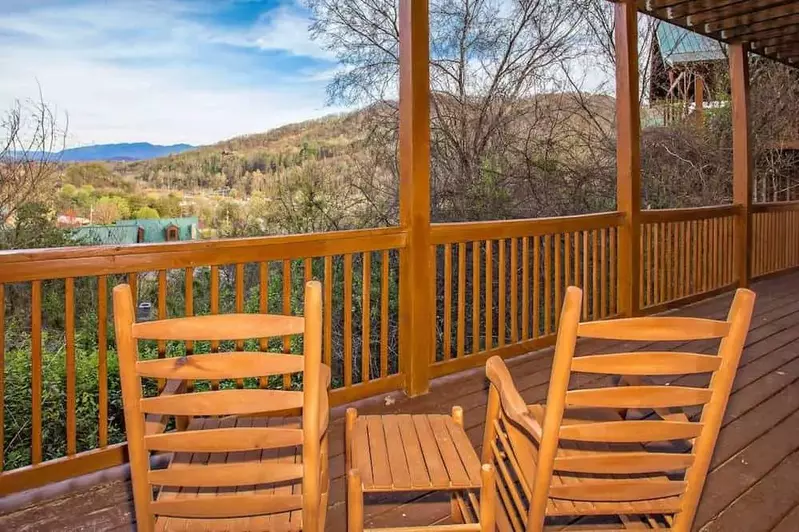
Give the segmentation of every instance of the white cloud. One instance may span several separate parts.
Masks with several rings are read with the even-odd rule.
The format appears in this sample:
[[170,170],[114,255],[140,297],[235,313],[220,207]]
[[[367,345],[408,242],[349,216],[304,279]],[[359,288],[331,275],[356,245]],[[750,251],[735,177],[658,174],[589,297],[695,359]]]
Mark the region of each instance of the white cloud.
[[335,60],[335,55],[329,51],[318,41],[311,38],[310,29],[311,21],[309,17],[294,4],[284,4],[265,13],[249,31],[244,34],[240,32],[231,32],[214,37],[219,41],[242,46],[250,46],[266,51],[277,51],[300,57],[308,57],[326,60]]
[[[244,30],[246,41],[233,42],[234,30],[201,24],[189,15],[214,4],[164,2],[102,2],[16,12],[0,18],[0,73],[0,110],[8,106],[13,100],[34,97],[40,84],[46,101],[69,113],[69,146],[97,143],[144,141],[163,144],[182,142],[205,144],[236,135],[259,131],[340,110],[325,108],[325,78],[318,73],[330,70],[332,64],[317,60],[330,58],[308,37],[307,22],[299,12],[283,5]],[[305,65],[287,73],[285,64],[272,63],[272,58],[258,49],[317,59],[315,67]],[[251,56],[241,56],[228,50],[218,50],[220,43],[249,48]]]

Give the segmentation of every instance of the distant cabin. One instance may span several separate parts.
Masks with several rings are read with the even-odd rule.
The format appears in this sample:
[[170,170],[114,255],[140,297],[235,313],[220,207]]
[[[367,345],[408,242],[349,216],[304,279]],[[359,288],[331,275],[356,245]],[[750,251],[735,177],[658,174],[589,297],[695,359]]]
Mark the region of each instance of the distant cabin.
[[701,114],[704,108],[715,108],[724,104],[716,100],[726,89],[725,84],[720,82],[719,75],[726,75],[727,66],[725,49],[722,44],[709,38],[668,23],[659,22],[652,43],[653,49],[650,58],[648,94],[650,109],[656,111],[644,119],[644,126],[653,126],[664,125],[681,120],[697,112]]
[[122,220],[110,225],[90,225],[74,229],[71,233],[73,240],[83,245],[122,245],[144,243],[156,243],[197,240],[199,232],[199,219],[195,217],[187,217],[183,218],[145,219]]

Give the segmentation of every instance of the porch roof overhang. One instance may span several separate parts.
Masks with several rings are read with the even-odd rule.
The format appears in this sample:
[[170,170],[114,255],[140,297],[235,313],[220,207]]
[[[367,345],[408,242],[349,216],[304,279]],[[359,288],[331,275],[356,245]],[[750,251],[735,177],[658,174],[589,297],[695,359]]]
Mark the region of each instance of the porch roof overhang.
[[637,0],[639,11],[670,23],[678,25],[698,33],[729,44],[748,43],[750,51],[794,67],[799,66],[799,0]]

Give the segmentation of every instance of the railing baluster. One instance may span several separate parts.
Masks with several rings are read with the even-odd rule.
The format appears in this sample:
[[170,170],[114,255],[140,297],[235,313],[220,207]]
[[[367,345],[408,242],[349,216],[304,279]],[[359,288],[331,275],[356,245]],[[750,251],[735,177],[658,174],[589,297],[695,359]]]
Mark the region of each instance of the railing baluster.
[[493,302],[493,241],[487,240],[485,243],[485,350],[491,350],[493,346],[493,311],[494,307]]
[[[193,287],[194,273],[194,267],[186,267],[184,274],[184,313],[185,317],[190,317],[194,315]],[[184,341],[186,357],[194,354],[194,341]],[[186,386],[187,392],[192,392],[194,389],[194,381],[187,381]]]
[[560,233],[553,235],[554,245],[554,267],[555,273],[554,277],[555,297],[554,329],[556,330],[559,324],[560,318],[560,314],[562,303],[562,274],[561,270],[562,266],[561,249],[561,236]]
[[[215,265],[210,268],[210,311],[211,315],[219,314],[219,267]],[[212,341],[210,345],[212,354],[219,351],[219,341]],[[211,387],[214,391],[219,389],[219,381],[215,380],[211,380]]]
[[575,286],[579,286],[581,281],[580,272],[581,266],[580,241],[580,232],[576,230],[573,234],[574,251],[573,272],[573,282]]
[[332,256],[324,256],[324,307],[323,311],[324,327],[324,339],[323,362],[330,367],[332,366],[332,326],[333,286],[335,282],[333,274],[333,260]]
[[32,282],[31,293],[31,367],[32,427],[32,434],[31,461],[33,465],[41,463],[42,459],[42,333],[41,329],[42,323],[41,297],[42,293],[41,281],[37,280]]
[[544,237],[544,270],[545,268],[544,281],[544,336],[549,335],[552,328],[552,286],[553,282],[552,275],[552,238],[549,234]]
[[371,377],[371,351],[370,347],[371,337],[371,252],[363,252],[362,283],[362,341],[361,364],[361,382],[365,383],[369,381]]
[[589,318],[589,242],[589,231],[585,230],[583,233],[582,243],[583,259],[582,285],[583,295],[583,321],[587,321]]
[[690,296],[690,292],[688,288],[689,270],[688,271],[689,255],[689,248],[688,241],[689,237],[688,232],[688,223],[684,221],[681,225],[682,258],[681,270],[682,284],[682,291],[681,295],[684,297]]
[[389,254],[389,250],[383,250],[381,258],[381,322],[380,339],[380,377],[384,378],[388,376],[388,352],[389,310],[389,277],[390,271]]
[[566,232],[563,236],[564,240],[564,286],[568,287],[572,285],[571,251],[571,233]]
[[[443,319],[444,323],[443,328],[443,357],[445,361],[451,359],[451,342],[452,326],[451,322],[452,306],[452,245],[447,243],[444,247],[444,314]],[[435,362],[435,351],[433,351],[433,362]]]
[[313,257],[308,257],[304,259],[303,264],[304,280],[302,293],[304,294],[305,286],[308,282],[312,281],[313,277]]
[[688,271],[687,267],[689,254],[688,249],[688,226],[687,222],[678,222],[678,239],[677,244],[680,255],[680,260],[678,264],[678,270],[679,284],[678,297],[686,297],[690,295],[688,288]]
[[[259,313],[264,314],[269,314],[268,300],[269,298],[269,263],[264,261],[258,264],[259,270]],[[259,350],[265,353],[268,349],[268,338],[259,338]],[[268,377],[264,376],[260,376],[258,380],[259,387],[263,389],[268,387]]]
[[456,358],[462,358],[465,354],[465,344],[466,328],[465,324],[466,306],[466,244],[462,242],[458,244],[458,286],[457,317],[458,321],[457,326],[457,339]]
[[344,383],[346,387],[352,386],[353,378],[352,374],[353,370],[352,349],[352,303],[353,299],[352,276],[352,255],[347,253],[344,257],[344,293],[343,316],[344,320],[343,341],[343,353]]
[[66,278],[65,283],[65,338],[66,360],[66,423],[67,455],[71,456],[77,453],[76,412],[76,379],[75,356],[75,295],[74,278]]
[[4,414],[5,408],[5,285],[0,282],[0,472],[4,470],[5,456],[5,435],[4,424],[5,418]]
[[702,258],[702,289],[704,293],[709,290],[709,276],[710,262],[708,254],[709,243],[709,228],[707,218],[702,221],[702,248],[704,251]]
[[541,275],[540,251],[541,241],[540,236],[535,236],[533,242],[533,270],[532,274],[533,290],[533,308],[532,337],[536,338],[540,336],[540,309],[541,297],[540,293]]
[[660,264],[659,287],[660,295],[659,293],[658,303],[662,303],[668,301],[667,284],[667,270],[668,266],[667,257],[668,253],[667,246],[667,231],[668,223],[659,224],[658,233],[658,238],[660,246],[660,251],[659,258]]
[[791,266],[796,266],[799,262],[799,212],[793,210],[790,214],[790,219],[789,221],[791,229],[789,241],[792,243],[791,254]]
[[763,213],[763,221],[764,229],[763,227],[764,243],[764,260],[763,273],[767,274],[771,273],[772,269],[773,241],[772,243],[773,233],[773,229],[772,216],[768,213]]
[[601,237],[600,246],[600,264],[601,268],[600,285],[600,293],[601,317],[603,318],[607,316],[607,284],[608,280],[607,269],[607,231],[604,229],[600,230]]
[[617,231],[615,227],[609,228],[610,234],[610,307],[610,315],[616,315],[617,311],[616,282],[617,284],[616,255],[616,247]]
[[642,224],[639,237],[640,239],[640,250],[639,257],[635,260],[639,260],[639,308],[645,308],[647,305],[647,282],[650,278],[650,274],[647,270],[648,260],[649,255],[647,245],[648,244],[647,235],[648,224]]
[[498,240],[498,312],[497,335],[497,346],[505,346],[506,295],[506,283],[505,248],[506,244],[504,239]]
[[529,256],[529,237],[523,237],[522,240],[522,340],[529,339],[530,300],[530,279]]
[[[510,259],[510,271],[511,275],[510,282],[510,338],[511,342],[515,343],[519,341],[518,326],[518,239],[512,238],[509,243]],[[503,333],[502,339],[505,338]]]
[[654,252],[652,246],[652,224],[647,224],[643,226],[642,235],[645,241],[642,247],[642,251],[645,261],[645,284],[642,285],[642,294],[644,302],[644,306],[649,306],[653,304],[654,295],[653,292],[653,267],[652,260]]
[[[283,271],[282,286],[282,311],[283,315],[292,315],[292,310],[291,298],[292,292],[292,261],[284,258],[282,266]],[[287,336],[282,338],[282,352],[288,354],[291,352],[291,338]],[[288,389],[291,385],[291,374],[283,374],[283,388]],[[345,316],[348,316],[351,311],[351,306],[346,307]]]
[[134,307],[138,306],[138,273],[129,273],[127,282],[130,287],[133,301],[134,303]]
[[725,219],[720,217],[717,221],[717,227],[718,249],[717,253],[718,259],[717,279],[718,287],[725,285],[725,257],[724,253],[725,245]]
[[472,245],[472,314],[472,353],[478,353],[480,350],[480,317],[481,303],[480,280],[480,241],[475,241]]
[[654,272],[653,279],[653,293],[654,295],[653,304],[660,304],[663,300],[662,280],[664,276],[663,263],[664,250],[663,247],[663,225],[657,222],[652,225],[653,251],[653,268]]
[[700,281],[701,277],[700,272],[700,252],[701,236],[699,230],[700,228],[699,221],[693,221],[691,224],[692,228],[693,260],[693,291],[695,295],[701,292],[701,286]]
[[4,414],[5,408],[5,285],[0,282],[0,472],[4,470],[5,456],[5,437],[4,422],[5,418]]
[[673,237],[673,224],[669,222],[665,224],[665,245],[664,249],[665,253],[666,279],[666,301],[670,301],[674,299],[674,276]]
[[[186,267],[184,277],[184,313],[185,317],[190,317],[194,315],[193,292],[194,267]],[[186,341],[185,344],[186,355],[193,355],[194,345],[193,341]]]
[[98,327],[97,331],[98,337],[98,403],[99,425],[98,434],[99,446],[102,448],[108,446],[108,384],[107,361],[107,323],[108,317],[107,313],[108,307],[107,279],[105,275],[97,277],[98,289]]
[[598,239],[597,230],[593,230],[592,233],[592,315],[593,313],[592,319],[597,321],[600,317],[599,308],[600,299],[598,291],[599,289],[599,283],[598,270],[600,261],[598,255]]
[[[245,263],[238,263],[235,267],[235,312],[240,314],[244,313],[245,301],[245,288],[244,284],[245,270]],[[244,339],[240,339],[235,342],[235,347],[236,351],[244,351]],[[243,379],[237,379],[236,384],[237,388],[244,388],[244,383]]]
[[711,237],[712,241],[711,246],[712,268],[711,285],[711,289],[715,289],[718,285],[718,229],[717,218],[710,219],[711,229]]

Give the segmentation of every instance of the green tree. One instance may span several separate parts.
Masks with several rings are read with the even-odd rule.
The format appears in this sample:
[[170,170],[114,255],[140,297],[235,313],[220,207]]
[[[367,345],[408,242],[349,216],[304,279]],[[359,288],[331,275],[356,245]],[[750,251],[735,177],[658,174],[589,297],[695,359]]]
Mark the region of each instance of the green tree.
[[0,229],[0,249],[31,249],[66,246],[70,243],[66,232],[56,227],[51,211],[44,204],[35,202],[24,204],[18,208],[16,222],[13,226],[8,226]]
[[167,196],[160,197],[150,203],[150,207],[154,208],[163,218],[172,218],[181,216],[180,198],[173,194]]
[[72,199],[76,195],[77,191],[77,187],[70,183],[65,183],[67,184],[63,185],[59,192],[59,196],[65,199]]
[[98,200],[94,207],[94,219],[97,223],[104,224],[111,224],[121,219],[121,214],[117,202],[113,201],[111,197],[105,196]]
[[160,218],[158,211],[148,206],[144,206],[135,211],[134,218],[139,219],[156,219]]

